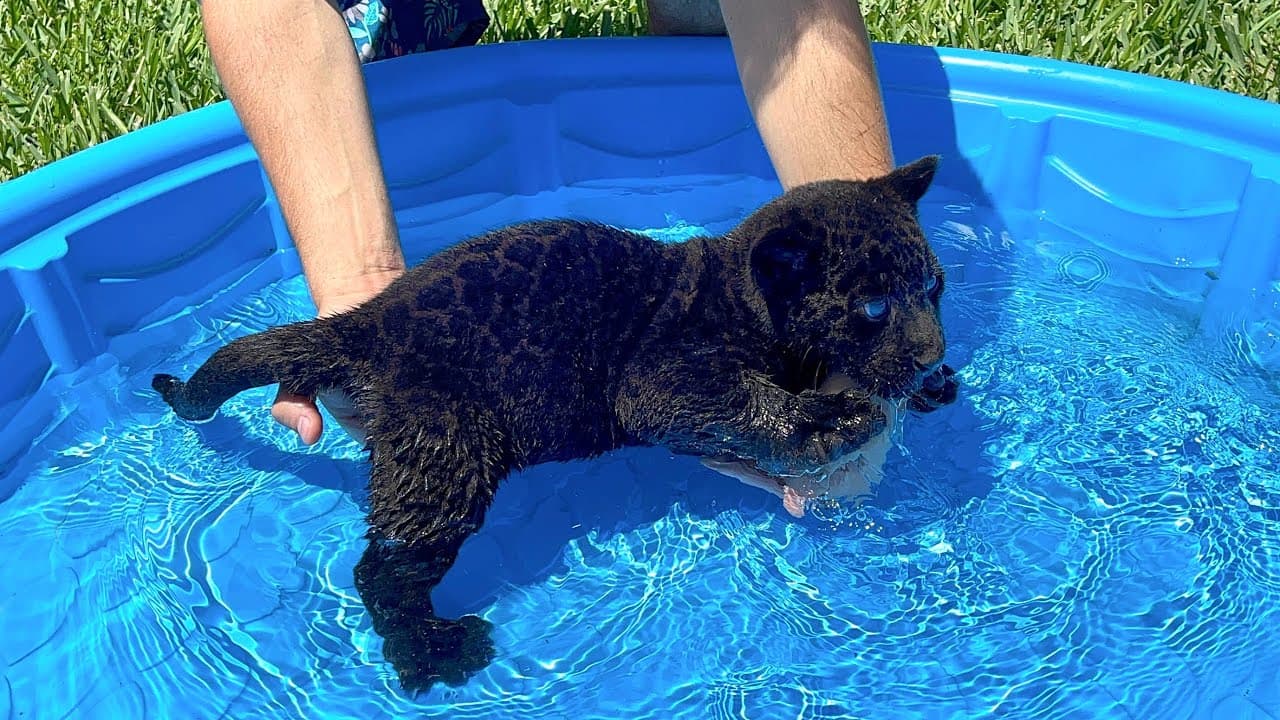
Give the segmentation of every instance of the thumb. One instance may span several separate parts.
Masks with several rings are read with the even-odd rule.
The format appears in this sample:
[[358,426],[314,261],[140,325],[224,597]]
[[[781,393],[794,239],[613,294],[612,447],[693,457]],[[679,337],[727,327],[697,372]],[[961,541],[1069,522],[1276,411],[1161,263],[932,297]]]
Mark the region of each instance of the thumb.
[[323,421],[314,401],[308,397],[289,393],[280,389],[273,404],[271,414],[277,422],[295,431],[304,444],[311,445],[319,441],[323,428]]

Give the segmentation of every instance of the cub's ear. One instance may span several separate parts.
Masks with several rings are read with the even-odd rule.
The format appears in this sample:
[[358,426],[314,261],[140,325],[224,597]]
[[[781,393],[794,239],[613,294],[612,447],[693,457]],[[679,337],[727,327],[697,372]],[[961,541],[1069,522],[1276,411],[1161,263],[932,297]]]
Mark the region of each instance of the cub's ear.
[[767,296],[802,294],[820,283],[823,275],[821,265],[822,254],[821,247],[822,238],[816,237],[807,222],[774,227],[753,245],[750,260],[753,277],[762,292]]
[[907,165],[899,167],[883,178],[883,182],[905,201],[913,204],[918,202],[928,190],[934,178],[940,159],[939,155],[927,155]]

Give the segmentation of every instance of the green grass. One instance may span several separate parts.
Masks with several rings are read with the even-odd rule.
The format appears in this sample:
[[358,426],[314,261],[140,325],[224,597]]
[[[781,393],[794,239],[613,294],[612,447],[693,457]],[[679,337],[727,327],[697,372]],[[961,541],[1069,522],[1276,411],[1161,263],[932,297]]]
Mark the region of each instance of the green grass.
[[863,0],[869,30],[878,40],[956,46],[1054,58],[1137,72],[1223,89],[1272,101],[1280,101],[1280,0],[956,0]]
[[491,16],[491,25],[482,42],[570,37],[629,36],[646,34],[647,20],[645,0],[562,0],[558,2],[547,0],[484,0]]
[[[0,182],[116,135],[223,98],[204,45],[195,0],[119,0],[109,3],[84,0],[0,0]],[[863,0],[870,31],[875,40],[973,48],[1065,59],[1185,81],[1280,102],[1280,0],[879,0]],[[642,34],[645,26],[645,0],[486,0],[495,18],[484,42],[534,38]]]
[[129,0],[105,3],[95,0],[0,0],[0,180],[9,178],[132,129],[221,99],[221,92],[206,51],[195,0]]

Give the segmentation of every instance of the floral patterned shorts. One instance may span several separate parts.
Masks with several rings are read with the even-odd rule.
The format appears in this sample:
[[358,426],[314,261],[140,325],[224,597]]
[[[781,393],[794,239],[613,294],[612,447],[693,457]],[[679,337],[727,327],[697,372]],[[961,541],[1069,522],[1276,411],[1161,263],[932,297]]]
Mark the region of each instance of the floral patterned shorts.
[[476,44],[489,26],[490,19],[481,0],[339,0],[339,7],[346,21],[361,63],[416,53]]

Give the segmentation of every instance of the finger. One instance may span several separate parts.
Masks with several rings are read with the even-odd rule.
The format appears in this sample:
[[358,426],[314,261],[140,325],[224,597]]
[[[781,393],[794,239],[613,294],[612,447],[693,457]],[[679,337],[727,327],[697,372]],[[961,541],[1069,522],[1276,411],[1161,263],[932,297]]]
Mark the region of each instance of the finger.
[[764,490],[780,498],[782,497],[782,491],[777,481],[751,469],[743,462],[727,462],[703,457],[700,462],[705,466],[721,474],[737,480],[749,486]]
[[790,487],[786,486],[783,491],[783,504],[785,509],[795,518],[802,518],[805,512],[806,499]]
[[322,419],[313,399],[279,390],[273,404],[271,413],[274,419],[281,424],[294,430],[305,445],[312,445],[318,441],[322,432]]

